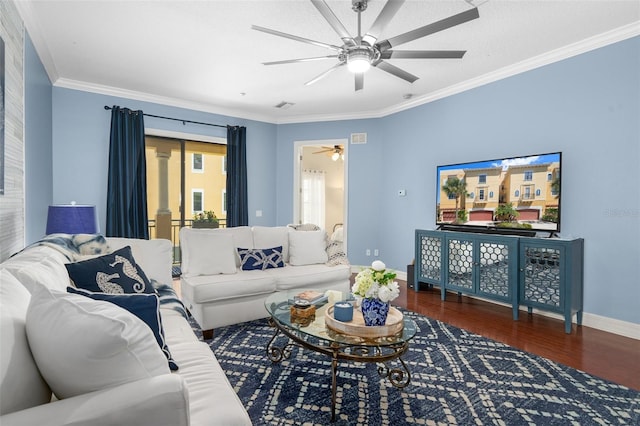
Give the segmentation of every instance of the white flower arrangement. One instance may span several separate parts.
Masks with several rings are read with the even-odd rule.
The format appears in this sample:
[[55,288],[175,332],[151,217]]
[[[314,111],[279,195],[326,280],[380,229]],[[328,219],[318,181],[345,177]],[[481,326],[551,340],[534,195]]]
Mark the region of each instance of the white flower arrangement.
[[372,263],[371,267],[364,269],[357,274],[354,285],[352,287],[352,292],[356,297],[374,299],[378,299],[386,303],[398,298],[400,292],[398,284],[394,279],[396,278],[396,273],[391,271],[386,271],[386,265],[381,261],[377,260]]

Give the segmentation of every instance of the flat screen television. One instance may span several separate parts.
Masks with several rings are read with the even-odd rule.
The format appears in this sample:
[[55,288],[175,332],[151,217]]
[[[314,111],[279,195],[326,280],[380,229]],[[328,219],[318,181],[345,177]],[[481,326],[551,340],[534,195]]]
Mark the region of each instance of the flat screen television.
[[547,232],[552,235],[560,231],[561,193],[561,152],[541,154],[437,166],[437,178],[436,223],[440,229],[447,229],[535,236],[537,232]]

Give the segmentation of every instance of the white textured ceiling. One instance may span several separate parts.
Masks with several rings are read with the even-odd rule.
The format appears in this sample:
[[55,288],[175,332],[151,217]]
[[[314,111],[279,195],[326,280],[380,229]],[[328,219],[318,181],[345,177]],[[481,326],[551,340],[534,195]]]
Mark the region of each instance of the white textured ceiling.
[[[74,88],[278,123],[381,116],[620,40],[640,34],[640,0],[407,0],[380,37],[388,38],[478,6],[480,18],[403,45],[400,49],[449,50],[468,50],[463,59],[393,59],[389,62],[420,77],[413,85],[376,68],[365,73],[364,90],[355,93],[353,76],[344,66],[313,85],[303,84],[337,63],[332,59],[302,63],[266,66],[262,62],[324,55],[333,53],[323,48],[255,31],[249,27],[254,24],[330,44],[342,45],[339,38],[309,0],[202,1],[16,0],[17,5],[36,48],[54,85]],[[357,35],[357,15],[351,9],[351,0],[326,1],[351,34]],[[371,0],[362,17],[362,30],[366,32],[384,4],[384,0]],[[294,103],[288,110],[274,108],[281,101]]]

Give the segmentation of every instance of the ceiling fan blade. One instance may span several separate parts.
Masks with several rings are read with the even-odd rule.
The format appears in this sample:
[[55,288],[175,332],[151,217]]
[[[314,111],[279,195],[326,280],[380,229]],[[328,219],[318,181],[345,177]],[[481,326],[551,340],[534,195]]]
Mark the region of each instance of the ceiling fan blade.
[[362,72],[358,72],[360,73],[355,73],[355,91],[358,91],[363,89],[364,77],[364,73]]
[[339,36],[346,45],[356,46],[355,40],[351,36],[346,29],[326,3],[324,0],[311,0],[312,3]]
[[460,59],[465,55],[466,51],[428,50],[408,50],[404,51],[392,50],[388,50],[381,53],[380,59],[388,59],[392,58],[397,59],[410,59],[414,58],[421,59]]
[[276,65],[292,63],[297,63],[308,62],[312,61],[328,59],[333,58],[338,58],[338,55],[326,55],[328,56],[315,57],[295,59],[277,61],[265,62],[261,63],[264,65]]
[[305,83],[305,85],[310,85],[315,83],[321,79],[325,77],[339,67],[344,65],[344,63],[338,63],[332,67],[322,73],[311,80]]
[[373,65],[383,70],[410,83],[412,83],[418,79],[418,77],[395,66],[383,61],[379,61]]
[[322,149],[312,153],[314,154],[318,154],[330,152],[336,152],[340,154],[344,153],[343,152],[343,146],[341,145],[334,145],[333,147],[323,146],[321,146]]
[[403,4],[405,0],[388,0],[367,33],[362,37],[362,41],[367,42],[371,47],[375,44],[379,36]]
[[251,28],[258,31],[277,36],[318,46],[337,51],[341,51],[343,49],[341,47],[317,41],[294,35],[263,27],[252,25]]
[[480,17],[479,16],[478,8],[474,8],[452,16],[405,33],[382,41],[375,45],[382,51],[385,51],[391,48],[429,35],[458,25]]

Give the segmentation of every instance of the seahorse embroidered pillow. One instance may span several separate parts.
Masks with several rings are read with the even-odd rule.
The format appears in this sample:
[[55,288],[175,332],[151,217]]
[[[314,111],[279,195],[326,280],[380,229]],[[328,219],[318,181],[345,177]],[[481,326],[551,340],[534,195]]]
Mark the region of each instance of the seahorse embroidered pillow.
[[66,264],[67,271],[72,282],[75,287],[95,292],[115,294],[140,293],[155,293],[155,290],[145,274],[133,258],[130,245],[108,254],[84,261]]

